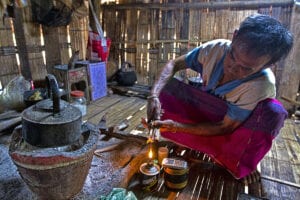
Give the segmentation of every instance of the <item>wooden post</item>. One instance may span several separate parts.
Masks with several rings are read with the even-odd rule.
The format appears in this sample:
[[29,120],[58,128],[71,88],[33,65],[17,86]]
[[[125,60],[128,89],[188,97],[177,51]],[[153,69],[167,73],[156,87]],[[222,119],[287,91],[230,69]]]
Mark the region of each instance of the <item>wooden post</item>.
[[16,17],[14,21],[14,25],[17,45],[20,58],[20,63],[22,75],[27,79],[31,79],[35,81],[38,80],[45,80],[45,76],[47,75],[46,65],[45,65],[42,53],[43,49],[41,42],[41,26],[36,23],[32,23],[31,16],[31,11],[30,6],[22,8],[16,8]]
[[136,9],[130,9],[125,11],[126,15],[125,29],[125,46],[124,51],[126,54],[125,61],[127,61],[131,63],[135,66],[137,66],[136,59],[136,50],[137,28],[137,20],[138,16],[137,14],[138,10]]
[[[103,29],[106,33],[107,38],[110,38],[112,42],[110,48],[110,50],[107,64],[106,65],[106,71],[107,79],[110,80],[114,75],[118,69],[119,68],[119,64],[121,51],[120,45],[121,35],[121,27],[122,18],[121,12],[120,11],[117,15],[117,11],[114,9],[111,10],[103,8],[102,6],[99,6],[99,9],[102,16],[102,20],[101,24],[103,24]],[[115,23],[118,22],[117,24]]]
[[31,69],[30,69],[28,56],[27,51],[26,41],[25,36],[23,24],[24,19],[22,13],[22,9],[20,8],[15,8],[15,18],[13,22],[14,26],[16,41],[18,48],[19,58],[20,60],[21,72],[25,79],[30,80],[32,79]]
[[160,10],[158,9],[154,9],[149,12],[151,12],[151,16],[150,33],[150,40],[154,42],[150,43],[149,56],[149,70],[148,77],[149,77],[147,85],[153,85],[153,83],[154,83],[158,73],[158,69],[159,49],[159,43],[158,45],[155,41],[158,39],[158,32],[159,26],[157,22],[159,21],[159,16]]
[[70,58],[69,53],[70,43],[68,43],[67,36],[67,27],[51,27],[43,26],[43,33],[45,45],[46,57],[46,62],[47,72],[49,73],[53,73],[53,69],[55,65],[67,64]]
[[136,53],[136,68],[140,76],[138,76],[138,82],[143,84],[147,84],[149,76],[147,69],[149,66],[150,68],[148,61],[148,34],[150,25],[149,24],[150,14],[151,10],[140,10],[139,12],[137,26],[136,40],[138,41],[136,45],[137,52]]
[[56,28],[52,27],[43,26],[43,32],[45,45],[46,57],[46,66],[48,73],[53,73],[53,67],[56,65],[65,64],[63,63],[62,62],[62,58],[59,49],[61,49],[59,41],[58,30],[60,28],[54,27]]
[[[281,97],[287,97],[291,99],[296,100],[296,96],[298,91],[299,91],[300,81],[300,56],[299,58],[300,52],[300,37],[299,39],[300,31],[299,27],[300,15],[300,5],[295,5],[293,11],[291,22],[291,30],[294,36],[294,47],[285,61],[281,80],[279,86],[278,95],[276,96]],[[294,105],[286,101],[282,101],[284,107],[288,110],[294,109]]]
[[1,66],[0,76],[0,80],[2,87],[6,86],[9,81],[21,73],[18,66],[16,58],[16,51],[17,53],[15,46],[13,42],[12,28],[11,23],[12,19],[10,18],[4,18],[2,23],[0,23],[0,61],[2,68]]
[[69,30],[71,41],[72,47],[71,45],[72,50],[72,54],[73,53],[78,50],[79,50],[79,59],[86,59],[86,54],[88,38],[88,25],[87,21],[88,21],[87,17],[84,17],[80,19],[72,20],[72,21],[69,26]]

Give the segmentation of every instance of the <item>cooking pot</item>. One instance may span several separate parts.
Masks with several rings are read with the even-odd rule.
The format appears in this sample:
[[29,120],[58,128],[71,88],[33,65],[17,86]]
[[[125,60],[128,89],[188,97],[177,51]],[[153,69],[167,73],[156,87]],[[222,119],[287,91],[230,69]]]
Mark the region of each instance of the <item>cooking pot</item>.
[[22,135],[26,142],[32,145],[42,147],[48,147],[61,146],[65,145],[70,144],[76,141],[80,138],[82,117],[80,110],[72,105],[65,101],[60,99],[60,94],[57,82],[55,76],[51,74],[46,75],[46,80],[48,92],[49,99],[43,100],[28,108],[23,111],[22,116]]
[[[24,92],[23,97],[26,108],[31,106],[42,100],[47,98],[48,96],[47,97],[47,92],[46,88],[37,88],[33,90],[29,90]],[[36,94],[36,93],[40,93],[39,98],[37,99],[32,99],[30,98]]]

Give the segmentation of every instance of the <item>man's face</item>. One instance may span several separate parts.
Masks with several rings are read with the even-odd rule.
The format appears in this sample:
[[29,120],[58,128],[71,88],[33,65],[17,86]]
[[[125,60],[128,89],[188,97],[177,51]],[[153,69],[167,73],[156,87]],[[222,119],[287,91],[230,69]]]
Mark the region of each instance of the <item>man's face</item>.
[[241,42],[233,42],[230,49],[228,51],[224,61],[224,73],[233,79],[237,79],[244,78],[261,70],[266,67],[266,65],[270,60],[270,56],[267,55],[258,57],[253,54],[252,52],[252,54],[247,51],[246,52],[245,44]]

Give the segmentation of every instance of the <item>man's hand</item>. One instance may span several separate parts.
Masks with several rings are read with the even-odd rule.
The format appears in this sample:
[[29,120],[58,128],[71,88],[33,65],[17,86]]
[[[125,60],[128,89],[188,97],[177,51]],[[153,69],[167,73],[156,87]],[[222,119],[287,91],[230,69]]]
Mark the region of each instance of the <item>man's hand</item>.
[[147,111],[147,119],[148,123],[149,123],[155,120],[159,120],[161,116],[161,105],[158,97],[154,95],[149,97],[148,96]]
[[168,119],[169,120],[158,120],[154,121],[151,123],[153,127],[157,128],[161,128],[160,129],[162,132],[167,131],[176,133],[177,132],[179,123],[176,122],[172,120]]

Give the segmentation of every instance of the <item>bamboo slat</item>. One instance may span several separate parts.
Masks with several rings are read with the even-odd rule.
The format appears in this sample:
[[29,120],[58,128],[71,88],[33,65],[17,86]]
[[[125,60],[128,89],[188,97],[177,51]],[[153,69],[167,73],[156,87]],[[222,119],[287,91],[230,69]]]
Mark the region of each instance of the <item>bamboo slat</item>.
[[203,36],[202,32],[205,30],[202,28],[201,27],[205,22],[201,15],[203,12],[200,10],[190,10],[189,13],[189,19],[186,21],[184,22],[188,24],[189,31],[187,32],[189,33],[188,38],[195,41],[199,41],[201,40]]
[[15,46],[13,42],[12,31],[12,19],[10,18],[4,18],[3,23],[0,23],[0,64],[0,80],[3,87],[12,79],[16,76],[20,74],[19,66],[18,66],[16,58],[16,50]]
[[[148,49],[150,48],[150,44],[144,43],[140,44],[136,44],[136,70],[140,76],[138,78],[138,82],[141,83],[147,83],[148,81],[149,61],[149,57],[148,59],[149,54]],[[150,13],[151,12],[147,10],[143,11],[144,12],[138,11],[137,34],[136,32],[137,38],[136,36],[137,41],[148,41],[149,26]]]
[[125,42],[125,49],[124,47],[125,55],[125,60],[123,61],[127,61],[131,63],[135,66],[137,65],[136,56],[136,46],[135,42],[137,37],[137,27],[138,11],[135,9],[129,9],[131,10],[126,10],[126,17],[124,37],[126,41],[128,41],[127,45]]
[[[189,9],[206,9],[206,8],[215,10],[218,9],[253,9],[271,7],[269,6],[276,7],[282,7],[291,6],[295,3],[294,2],[293,0],[271,0],[243,1],[215,1],[195,2],[175,3],[170,1],[162,3],[155,3],[147,4],[143,3],[121,4],[117,5],[119,10],[124,10],[132,8],[137,9],[157,9],[157,8],[165,10],[174,10],[182,8]],[[113,4],[109,5],[110,4],[106,5],[105,6],[109,9],[114,9],[117,7]]]
[[[114,62],[119,62],[119,60],[118,56],[121,52],[120,53],[119,41],[120,43],[121,34],[120,27],[121,29],[121,24],[120,20],[121,20],[119,12],[110,12],[100,7],[99,10],[103,9],[102,10],[103,13],[102,20],[103,29],[106,34],[106,36],[110,38],[112,42],[110,49],[109,60],[116,61]],[[117,21],[120,23],[116,24],[116,22]]]
[[79,59],[86,59],[86,53],[88,38],[88,34],[87,36],[88,30],[88,17],[83,17],[82,19],[72,20],[72,21],[69,26],[70,37],[71,41],[71,45],[72,53],[73,53],[78,50],[79,50]]
[[[284,67],[282,69],[281,80],[279,84],[278,91],[278,96],[284,96],[294,100],[297,98],[297,92],[299,91],[300,79],[299,80],[300,74],[299,66],[300,64],[299,52],[300,46],[300,42],[299,38],[300,34],[299,24],[300,16],[300,11],[299,6],[295,6],[292,10],[293,14],[291,20],[288,16],[287,18],[290,22],[290,27],[292,32],[294,36],[294,46],[291,52],[287,58],[288,59],[285,59],[283,63]],[[283,103],[286,109],[291,110],[295,109],[293,104],[290,103],[286,101],[281,102]],[[286,15],[290,16],[287,12]]]
[[58,34],[60,50],[61,60],[61,64],[67,64],[71,56],[69,52],[71,48],[71,44],[69,43],[68,42],[68,27],[58,27]]
[[[148,78],[149,76],[148,82],[149,80],[148,84],[151,85],[155,82],[155,78],[156,78],[158,74],[158,70],[156,66],[158,65],[159,53],[159,49],[158,44],[157,44],[154,42],[150,42],[149,55],[149,69]],[[160,12],[158,9],[154,9],[150,11],[150,28],[149,33],[150,31],[150,41],[154,41],[158,39],[158,28],[159,16]]]
[[[262,185],[264,189],[269,195],[267,198],[272,199],[297,199],[300,194],[298,188],[291,185],[299,185],[300,181],[299,158],[300,149],[299,148],[299,131],[299,127],[295,126],[294,122],[290,121],[286,121],[284,126],[281,131],[280,135],[276,139],[271,150],[261,162],[262,171],[263,177],[266,176],[267,178],[263,178]],[[280,180],[276,184],[276,180]],[[298,197],[297,194],[297,189],[298,191]],[[292,183],[288,184],[285,183]]]
[[1,47],[10,46],[14,45],[13,41],[12,32],[12,19],[10,18],[4,18],[2,22],[0,24],[0,35],[1,33],[0,41],[0,45]]

